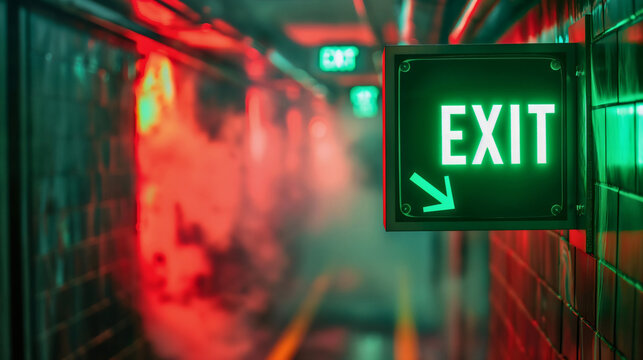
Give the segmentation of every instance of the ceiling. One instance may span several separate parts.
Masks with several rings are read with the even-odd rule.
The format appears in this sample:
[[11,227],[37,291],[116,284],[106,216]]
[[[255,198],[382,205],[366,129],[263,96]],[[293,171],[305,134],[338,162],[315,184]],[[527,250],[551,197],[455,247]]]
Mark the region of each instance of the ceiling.
[[[238,60],[239,44],[247,45],[265,55],[281,73],[328,94],[336,93],[344,88],[357,85],[379,84],[381,50],[385,44],[443,43],[474,42],[478,33],[482,33],[486,41],[500,35],[512,22],[508,21],[485,24],[487,17],[508,9],[516,13],[520,12],[520,5],[534,2],[529,0],[131,0],[135,7],[154,5],[171,9],[176,15],[168,35],[179,34],[180,40],[194,46],[208,49],[215,56],[222,55],[233,61]],[[329,73],[320,71],[318,62],[319,46],[341,44],[354,45],[359,47],[360,64],[353,73]],[[177,25],[182,26],[185,22],[197,27],[184,34],[176,31]],[[220,37],[221,32],[230,38]],[[213,29],[204,29],[205,24]],[[147,11],[149,15],[157,11]]]

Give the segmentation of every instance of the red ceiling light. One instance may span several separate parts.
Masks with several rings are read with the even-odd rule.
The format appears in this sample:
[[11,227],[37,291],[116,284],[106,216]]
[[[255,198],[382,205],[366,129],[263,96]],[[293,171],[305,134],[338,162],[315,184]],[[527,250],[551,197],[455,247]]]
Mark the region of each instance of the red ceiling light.
[[154,0],[132,0],[132,7],[137,18],[148,24],[156,27],[179,26],[189,26],[190,24],[187,20],[178,16],[176,12]]
[[245,48],[237,39],[227,36],[213,29],[210,25],[206,24],[199,28],[180,30],[175,31],[173,36],[168,32],[167,36],[171,36],[181,41],[190,46],[198,48],[216,50],[231,50],[238,49],[239,52],[243,52]]
[[312,47],[333,44],[352,44],[366,46],[375,46],[376,40],[369,26],[364,24],[356,23],[322,24],[310,24],[288,24],[284,26],[284,32],[293,41],[302,46]]

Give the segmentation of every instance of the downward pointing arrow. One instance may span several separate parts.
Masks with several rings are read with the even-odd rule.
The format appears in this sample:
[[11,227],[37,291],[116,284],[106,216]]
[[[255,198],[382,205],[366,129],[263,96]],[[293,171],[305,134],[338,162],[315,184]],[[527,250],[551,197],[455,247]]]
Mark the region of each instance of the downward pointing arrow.
[[445,176],[446,195],[445,195],[419,175],[414,172],[410,179],[410,180],[423,190],[434,197],[434,198],[440,202],[440,204],[433,205],[429,206],[424,206],[423,209],[424,213],[431,212],[450,210],[455,209],[454,201],[452,191],[450,184],[449,177]]

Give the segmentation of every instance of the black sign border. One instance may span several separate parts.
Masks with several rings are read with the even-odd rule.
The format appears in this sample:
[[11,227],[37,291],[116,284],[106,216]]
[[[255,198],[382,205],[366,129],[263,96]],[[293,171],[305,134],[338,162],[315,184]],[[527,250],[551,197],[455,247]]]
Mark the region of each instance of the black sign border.
[[[578,151],[577,144],[577,79],[576,75],[578,46],[574,44],[476,44],[474,45],[397,45],[385,46],[382,59],[383,87],[382,93],[383,113],[383,201],[384,225],[387,231],[439,231],[462,230],[532,230],[543,229],[560,230],[577,228],[576,196]],[[543,219],[496,219],[480,221],[448,221],[425,219],[410,220],[397,212],[398,191],[397,134],[397,82],[396,59],[400,56],[420,56],[451,57],[455,56],[472,57],[480,56],[511,57],[528,55],[533,56],[541,55],[560,59],[566,71],[564,97],[566,112],[564,117],[563,138],[566,143],[566,190],[565,204],[559,220]]]

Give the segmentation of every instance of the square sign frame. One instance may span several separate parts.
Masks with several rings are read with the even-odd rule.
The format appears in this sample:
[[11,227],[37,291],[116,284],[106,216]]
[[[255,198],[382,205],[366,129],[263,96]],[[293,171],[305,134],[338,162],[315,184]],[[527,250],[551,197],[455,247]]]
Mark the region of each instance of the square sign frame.
[[[578,159],[577,136],[577,66],[578,48],[576,44],[482,44],[478,45],[423,45],[385,46],[382,63],[383,79],[382,101],[383,105],[383,192],[384,227],[388,231],[510,230],[561,229],[574,229],[578,227],[577,208],[577,170]],[[452,63],[462,60],[489,64],[493,64],[493,60],[506,61],[514,61],[551,59],[556,60],[562,74],[560,104],[563,108],[560,112],[561,121],[560,130],[560,170],[556,170],[560,175],[560,190],[562,203],[556,212],[552,207],[551,213],[537,216],[512,215],[509,211],[498,210],[502,215],[489,218],[470,216],[449,216],[449,211],[442,211],[440,215],[416,216],[402,212],[401,178],[400,135],[400,97],[399,93],[400,79],[400,66],[404,62],[419,60],[448,60]],[[449,196],[452,203],[451,186],[446,175],[444,181],[434,177],[438,191],[436,198]],[[473,111],[468,107],[466,116],[473,117]],[[505,105],[503,111],[508,112],[509,105]],[[491,118],[488,108],[483,111]],[[414,81],[431,81],[420,78]],[[525,207],[531,206],[526,202]]]

